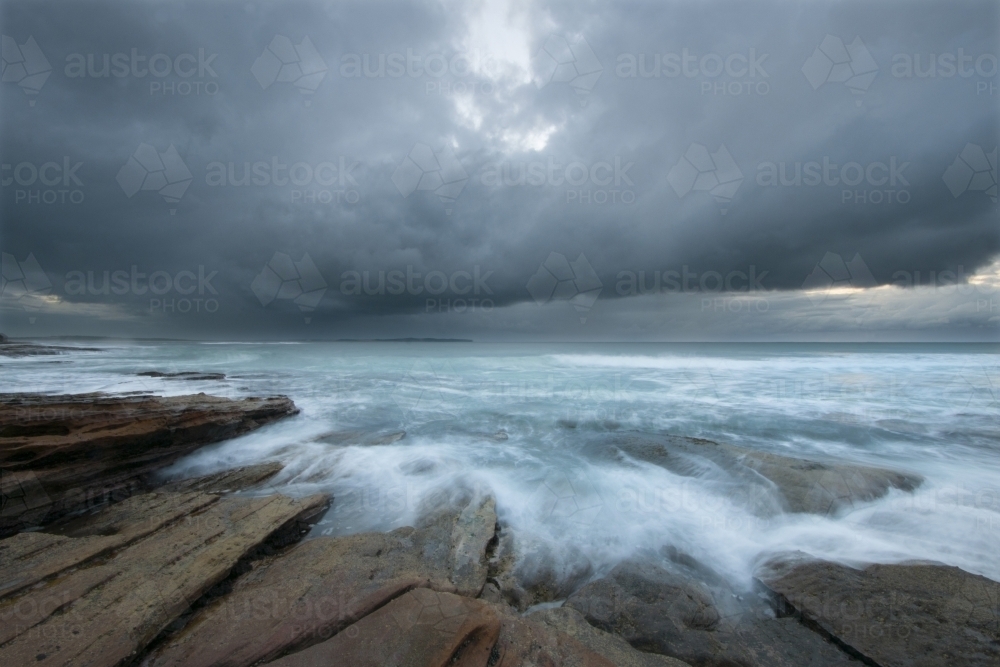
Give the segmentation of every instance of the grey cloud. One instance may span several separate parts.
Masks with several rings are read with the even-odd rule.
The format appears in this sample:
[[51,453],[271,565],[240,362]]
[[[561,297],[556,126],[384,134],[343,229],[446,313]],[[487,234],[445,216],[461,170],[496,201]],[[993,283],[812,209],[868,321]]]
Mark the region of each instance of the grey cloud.
[[[390,337],[417,330],[471,337],[580,334],[575,313],[565,322],[534,302],[528,283],[551,253],[586,259],[603,286],[595,308],[609,313],[608,336],[659,320],[659,307],[643,315],[644,299],[621,287],[622,275],[666,283],[668,274],[756,275],[767,291],[799,291],[826,254],[863,258],[876,284],[890,283],[898,273],[972,275],[989,267],[1000,249],[997,205],[983,189],[957,192],[943,176],[968,143],[990,152],[998,144],[998,9],[994,3],[625,3],[612,6],[508,2],[486,20],[467,3],[56,3],[15,1],[3,4],[3,32],[19,45],[32,36],[53,69],[32,99],[13,81],[2,85],[4,179],[0,247],[20,260],[33,253],[53,283],[54,310],[26,326],[20,305],[0,303],[6,321],[28,333],[89,331],[139,336],[164,327],[178,336]],[[129,286],[124,294],[66,290],[71,273],[128,272],[213,272],[218,311],[199,315],[151,308],[149,293]],[[289,301],[261,302],[251,284],[277,252],[298,260],[308,254],[328,286],[304,330],[302,313]],[[802,70],[823,43],[862,44],[879,69],[863,87],[845,85],[842,70]],[[157,177],[127,167],[144,145],[165,156],[173,145],[192,182],[169,202]],[[690,335],[740,336],[740,330],[680,308],[664,287],[665,307]],[[21,185],[12,169],[26,162],[23,174],[68,160],[80,184],[58,171],[59,183]],[[720,157],[671,179],[694,145]],[[452,311],[454,300],[489,300],[489,312]],[[416,287],[390,291],[390,272],[409,272]],[[906,320],[931,337],[946,335],[948,325]],[[761,337],[788,329],[772,319],[759,323]],[[486,289],[462,291],[478,269]],[[349,281],[368,272],[369,294]],[[935,77],[918,77],[935,53]],[[806,306],[794,307],[805,323],[817,321]],[[974,320],[991,336],[989,315]],[[161,299],[193,297],[174,290]]]

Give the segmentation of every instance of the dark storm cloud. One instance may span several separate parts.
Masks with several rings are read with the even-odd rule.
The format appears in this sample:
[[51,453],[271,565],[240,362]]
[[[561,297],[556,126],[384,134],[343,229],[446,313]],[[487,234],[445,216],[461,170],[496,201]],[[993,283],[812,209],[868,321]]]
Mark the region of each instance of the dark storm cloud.
[[[164,311],[175,335],[244,335],[250,330],[279,333],[309,316],[317,336],[407,335],[406,314],[435,312],[455,298],[487,300],[494,309],[534,300],[526,286],[552,252],[574,261],[582,253],[602,284],[601,300],[632,294],[630,275],[669,293],[689,273],[691,292],[713,287],[730,276],[735,290],[753,281],[764,290],[799,290],[827,254],[862,259],[875,283],[945,271],[967,276],[988,264],[1000,248],[996,203],[985,193],[942,178],[968,144],[993,152],[997,144],[997,6],[993,3],[635,3],[610,6],[574,3],[7,3],[2,6],[5,46],[34,38],[53,69],[37,94],[27,94],[12,80],[3,84],[3,198],[2,249],[20,262],[31,252],[48,275],[65,312],[49,316],[70,334],[84,320],[93,332],[130,331],[173,298],[215,300],[217,310],[203,315]],[[296,262],[308,254],[327,290],[317,302],[279,298],[262,308],[258,295],[274,282],[257,278],[277,252]],[[153,190],[123,191],[146,174],[121,169],[143,143],[165,156],[173,145],[191,180],[175,202]],[[55,185],[19,183],[12,169],[25,162],[22,182],[45,163],[82,165]],[[575,59],[580,80],[553,74],[542,46],[556,57]],[[144,286],[156,271],[173,287],[154,304]],[[127,287],[102,293],[103,272],[128,273]],[[290,290],[322,288],[303,263]],[[276,69],[288,46],[304,72]],[[445,167],[436,181],[414,167],[429,160]],[[162,185],[189,178],[182,170],[169,170]],[[466,333],[496,323],[468,320]],[[823,61],[849,51],[849,63]],[[713,175],[727,181],[710,193]],[[995,166],[975,178],[996,178]]]

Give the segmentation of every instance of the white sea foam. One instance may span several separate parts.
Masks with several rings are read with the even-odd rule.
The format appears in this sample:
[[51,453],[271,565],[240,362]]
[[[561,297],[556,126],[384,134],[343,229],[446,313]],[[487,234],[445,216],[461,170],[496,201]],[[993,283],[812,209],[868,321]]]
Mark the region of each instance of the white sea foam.
[[[768,554],[795,549],[849,563],[934,559],[1000,580],[1000,440],[997,356],[967,349],[824,350],[820,347],[679,349],[668,346],[530,346],[349,343],[284,346],[186,345],[124,346],[109,352],[71,354],[64,358],[5,360],[3,390],[205,392],[232,396],[281,393],[291,396],[303,413],[240,438],[204,448],[178,463],[171,472],[192,474],[274,459],[287,465],[269,486],[295,495],[324,490],[334,496],[333,508],[315,533],[339,534],[388,529],[414,522],[427,499],[462,487],[495,494],[501,521],[513,531],[525,564],[543,562],[568,578],[599,574],[636,551],[674,545],[744,585],[757,563]],[[763,518],[751,513],[719,472],[707,466],[693,476],[681,476],[649,463],[595,459],[584,445],[626,430],[704,437],[788,455],[872,464],[922,474],[926,481],[915,493],[896,492],[836,517],[796,514]],[[225,381],[193,381],[135,377],[142,370],[223,372]],[[369,444],[373,435],[403,430],[407,436],[390,444]],[[333,431],[341,433],[334,445],[321,440]]]

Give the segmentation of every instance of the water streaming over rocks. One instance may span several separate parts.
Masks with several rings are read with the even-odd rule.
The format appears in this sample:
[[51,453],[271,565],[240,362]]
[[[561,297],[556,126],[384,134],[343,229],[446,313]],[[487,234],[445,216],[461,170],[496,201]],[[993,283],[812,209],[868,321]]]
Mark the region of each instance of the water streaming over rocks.
[[[846,563],[936,560],[1000,580],[1000,366],[991,348],[962,346],[510,345],[450,343],[165,344],[104,346],[104,350],[3,360],[2,391],[206,393],[225,396],[286,394],[302,413],[234,440],[206,447],[175,464],[171,474],[204,474],[230,467],[275,460],[286,466],[268,485],[296,497],[326,491],[336,499],[312,535],[340,535],[413,525],[426,508],[459,494],[493,495],[500,523],[514,538],[512,547],[521,582],[554,581],[561,596],[637,554],[673,546],[726,577],[736,587],[749,587],[755,566],[773,553],[795,550]],[[759,462],[770,454],[835,465],[850,464],[899,472],[916,484],[888,484],[878,495],[828,503],[822,512],[799,511]],[[623,441],[670,437],[705,439],[752,454],[734,468],[716,457],[669,448],[670,464],[622,446]],[[821,489],[858,479],[831,467],[813,472]]]

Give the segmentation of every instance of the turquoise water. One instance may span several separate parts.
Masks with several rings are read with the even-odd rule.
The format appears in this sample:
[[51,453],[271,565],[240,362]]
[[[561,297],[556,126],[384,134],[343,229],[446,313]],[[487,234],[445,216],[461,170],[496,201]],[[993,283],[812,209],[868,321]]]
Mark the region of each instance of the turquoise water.
[[[102,345],[105,351],[2,361],[2,391],[208,393],[232,396],[281,393],[293,397],[302,414],[237,439],[204,448],[175,465],[171,473],[196,473],[265,460],[280,460],[287,466],[270,486],[293,495],[323,490],[335,496],[333,508],[313,534],[342,534],[411,524],[426,503],[463,489],[495,495],[501,521],[513,531],[524,567],[545,563],[569,579],[583,572],[598,574],[638,550],[676,545],[740,583],[748,583],[755,563],[772,552],[795,549],[851,563],[931,559],[1000,579],[1000,374],[997,346],[906,346],[577,344],[355,343]],[[920,473],[927,481],[913,494],[898,492],[838,516],[784,515],[764,519],[748,513],[713,471],[685,478],[644,462],[594,460],[587,445],[628,429],[696,436],[793,456],[864,463]],[[184,381],[135,377],[140,370],[222,372],[225,381]]]

